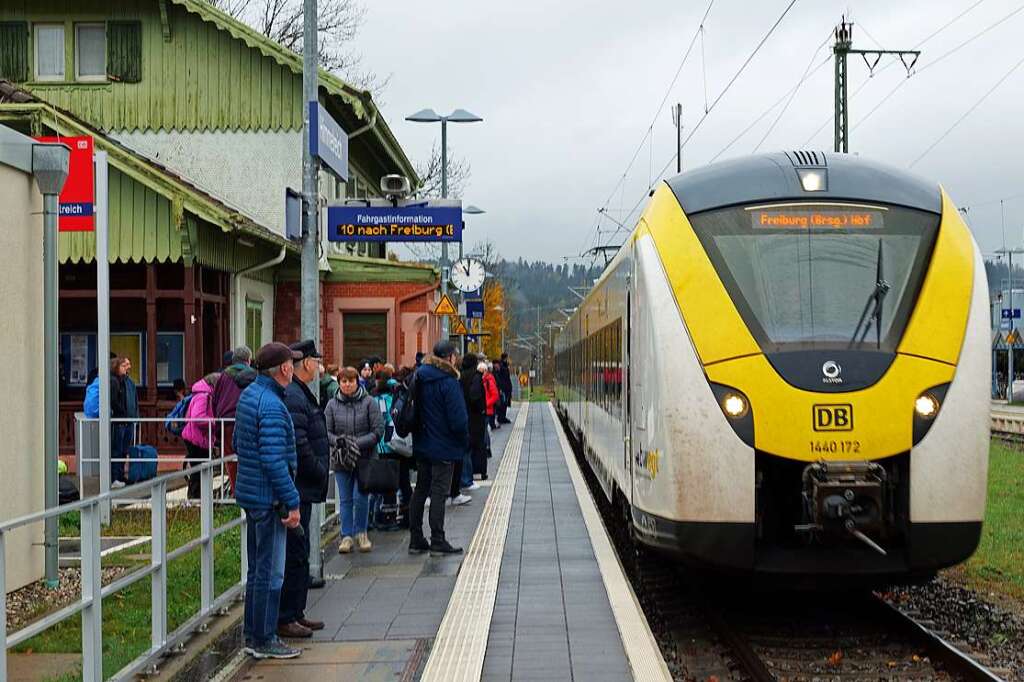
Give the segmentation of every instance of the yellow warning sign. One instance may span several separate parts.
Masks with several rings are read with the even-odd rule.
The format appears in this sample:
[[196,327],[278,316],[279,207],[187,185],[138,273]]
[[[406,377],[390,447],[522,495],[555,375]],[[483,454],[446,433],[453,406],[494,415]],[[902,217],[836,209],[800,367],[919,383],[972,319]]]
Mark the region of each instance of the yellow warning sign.
[[468,332],[467,326],[462,318],[455,315],[452,319],[452,329],[451,333],[457,335],[466,335]]
[[457,315],[457,309],[452,300],[447,294],[443,294],[441,299],[433,311],[433,314],[440,316],[443,315]]
[[1013,330],[1006,336],[1006,343],[1009,345],[1013,345],[1017,344],[1020,339],[1020,334],[1017,330]]

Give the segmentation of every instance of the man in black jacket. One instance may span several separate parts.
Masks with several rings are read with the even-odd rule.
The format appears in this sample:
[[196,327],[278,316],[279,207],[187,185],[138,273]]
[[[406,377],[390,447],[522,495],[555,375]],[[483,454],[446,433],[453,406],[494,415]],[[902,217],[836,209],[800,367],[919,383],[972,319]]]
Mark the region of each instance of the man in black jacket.
[[297,470],[295,484],[300,496],[300,521],[303,533],[289,532],[287,538],[284,582],[281,595],[277,634],[282,637],[311,637],[312,631],[324,628],[324,622],[307,620],[304,613],[310,581],[309,556],[310,552],[309,531],[312,504],[326,501],[328,487],[330,451],[326,421],[317,399],[307,385],[314,380],[321,358],[313,340],[305,340],[291,345],[291,349],[302,354],[302,358],[294,361],[294,374],[291,384],[285,388],[285,403],[293,420],[297,458]]
[[497,421],[501,424],[508,424],[512,422],[507,418],[507,410],[511,403],[512,393],[513,389],[507,353],[502,353],[500,363],[496,362],[494,372],[501,398],[499,406],[497,408]]

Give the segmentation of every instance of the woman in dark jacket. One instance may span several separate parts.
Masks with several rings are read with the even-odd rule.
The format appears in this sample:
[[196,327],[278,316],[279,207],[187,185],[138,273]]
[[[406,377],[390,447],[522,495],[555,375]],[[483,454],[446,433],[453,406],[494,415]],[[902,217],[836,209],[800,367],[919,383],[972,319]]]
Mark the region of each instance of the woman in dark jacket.
[[474,353],[467,353],[463,358],[460,374],[460,381],[467,409],[469,424],[469,444],[474,474],[480,474],[482,480],[487,480],[486,457],[486,409],[485,390],[480,373],[477,368],[478,358]]
[[[332,452],[339,447],[344,448],[346,438],[354,440],[360,451],[360,457],[372,457],[384,432],[382,415],[378,404],[359,383],[359,373],[353,367],[345,367],[339,375],[339,392],[327,405],[325,413]],[[368,497],[359,490],[356,470],[344,471],[334,466],[339,492],[342,539],[339,548],[339,553],[350,553],[355,543],[361,553],[373,549],[367,535],[368,513]]]

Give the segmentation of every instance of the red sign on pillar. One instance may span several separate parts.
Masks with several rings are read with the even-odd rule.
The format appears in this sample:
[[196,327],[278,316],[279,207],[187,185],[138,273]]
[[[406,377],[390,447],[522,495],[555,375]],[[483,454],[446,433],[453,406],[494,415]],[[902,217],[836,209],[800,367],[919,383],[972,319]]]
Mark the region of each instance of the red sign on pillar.
[[59,230],[63,232],[68,231],[95,231],[94,212],[94,187],[93,138],[88,136],[79,137],[40,137],[35,139],[41,142],[58,142],[67,145],[71,150],[68,176],[59,197]]

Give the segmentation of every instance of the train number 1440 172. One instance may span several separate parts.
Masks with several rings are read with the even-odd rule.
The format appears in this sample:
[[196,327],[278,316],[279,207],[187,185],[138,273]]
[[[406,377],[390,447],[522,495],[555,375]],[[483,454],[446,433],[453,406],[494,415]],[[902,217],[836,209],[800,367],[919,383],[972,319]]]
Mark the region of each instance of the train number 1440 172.
[[856,440],[812,440],[810,443],[810,451],[814,454],[855,454],[860,452],[861,443]]

